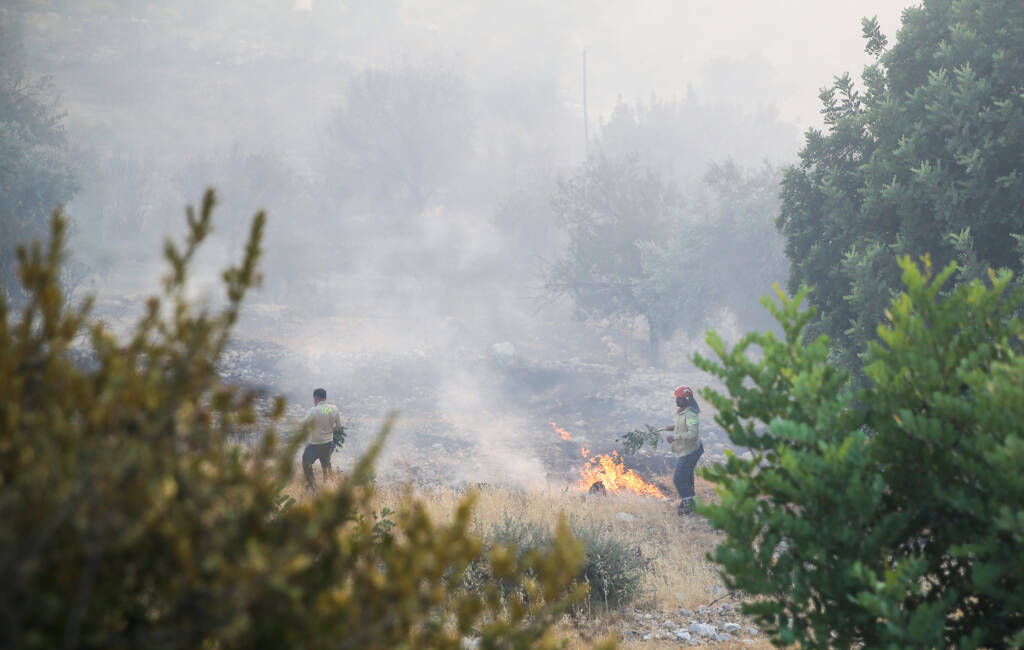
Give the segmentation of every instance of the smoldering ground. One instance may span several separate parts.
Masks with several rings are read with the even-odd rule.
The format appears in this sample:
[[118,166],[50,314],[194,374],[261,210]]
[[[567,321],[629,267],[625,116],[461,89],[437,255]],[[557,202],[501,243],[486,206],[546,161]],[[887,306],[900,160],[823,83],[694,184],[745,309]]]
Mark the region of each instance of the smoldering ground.
[[[189,296],[214,307],[222,299],[217,272],[240,254],[250,216],[260,209],[269,214],[263,261],[265,284],[246,304],[233,347],[222,363],[225,376],[289,397],[296,421],[316,386],[326,387],[353,429],[342,463],[354,457],[392,409],[400,415],[380,472],[455,483],[502,480],[527,486],[565,478],[580,462],[578,442],[609,450],[622,432],[645,423],[667,423],[672,415],[671,388],[680,383],[707,384],[688,361],[708,325],[737,332],[763,324],[738,304],[784,280],[780,239],[772,238],[772,192],[747,190],[795,158],[803,129],[819,124],[817,93],[842,68],[856,73],[865,62],[858,26],[861,14],[879,13],[883,26],[895,25],[899,7],[890,2],[799,3],[783,8],[757,3],[599,3],[314,2],[10,5],[2,15],[20,41],[26,70],[51,78],[79,188],[70,201],[75,289],[97,293],[97,312],[122,330],[141,312],[142,298],[159,286],[161,241],[185,232],[182,208],[211,184],[220,194],[213,235],[196,261]],[[734,296],[679,329],[663,344],[658,369],[648,366],[643,318],[594,315],[566,296],[551,295],[548,273],[573,247],[565,215],[552,206],[556,195],[592,155],[634,160],[680,195],[674,221],[651,235],[665,261],[679,253],[666,243],[687,238],[736,264],[708,280],[697,300]],[[726,220],[759,219],[761,228],[749,241],[719,236]],[[713,189],[707,176],[716,168],[720,184],[740,196]],[[550,430],[552,420],[574,434],[565,442]],[[506,342],[515,352],[495,355],[494,346]],[[624,234],[615,251],[638,245]]]

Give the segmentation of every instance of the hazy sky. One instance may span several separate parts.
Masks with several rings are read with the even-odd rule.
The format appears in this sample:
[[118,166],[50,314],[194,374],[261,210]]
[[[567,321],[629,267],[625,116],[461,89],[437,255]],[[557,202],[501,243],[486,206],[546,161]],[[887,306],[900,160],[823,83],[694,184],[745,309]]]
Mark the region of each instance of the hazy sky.
[[[180,14],[173,2],[118,23],[84,17],[59,23],[37,6],[34,44],[42,73],[53,75],[62,94],[72,129],[86,128],[121,141],[120,148],[136,148],[145,141],[162,151],[180,145],[193,149],[210,142],[264,141],[253,147],[291,150],[321,136],[322,125],[341,99],[347,70],[408,64],[448,67],[466,75],[472,88],[506,92],[516,102],[509,119],[528,124],[535,118],[517,113],[530,110],[565,121],[558,126],[575,149],[574,123],[580,126],[579,151],[565,151],[572,158],[582,154],[581,54],[587,50],[590,132],[592,136],[620,97],[630,103],[654,93],[663,98],[684,95],[691,86],[701,100],[777,107],[780,120],[798,125],[797,133],[820,123],[818,91],[846,70],[857,78],[869,58],[863,51],[860,18],[877,14],[884,32],[893,40],[908,0],[509,0],[312,0],[317,11],[301,11],[311,0],[255,0],[226,3],[188,14],[178,31],[158,36],[159,16]],[[214,64],[205,73],[217,82],[201,87],[177,71],[198,61]],[[113,48],[121,51],[118,68],[108,70],[104,59]],[[64,35],[70,28],[79,49],[69,50]],[[96,73],[93,81],[83,80],[83,65]],[[537,92],[537,102],[522,99]],[[802,142],[795,137],[793,156]]]
[[617,95],[642,95],[659,88],[659,92],[682,91],[689,81],[699,88],[716,81],[733,94],[743,91],[742,84],[730,83],[727,71],[710,67],[724,59],[743,61],[762,59],[764,64],[763,87],[753,89],[755,94],[774,93],[783,117],[804,126],[818,122],[818,90],[843,71],[850,71],[856,78],[870,58],[865,54],[859,19],[877,15],[884,31],[893,41],[903,8],[916,4],[902,0],[743,0],[727,2],[708,0],[684,0],[677,2],[615,2],[590,29],[582,30],[575,36],[580,47],[588,48],[588,91],[597,107],[606,108]]
[[[629,0],[545,2],[472,2],[444,0],[410,0],[400,3],[396,18],[405,24],[397,30],[398,40],[384,39],[368,49],[384,59],[412,54],[452,57],[477,68],[480,74],[515,78],[542,69],[555,72],[566,101],[579,101],[581,51],[588,50],[588,94],[592,120],[608,113],[619,95],[630,101],[654,92],[662,96],[685,93],[689,83],[697,89],[748,95],[751,102],[777,103],[783,118],[804,127],[818,122],[818,89],[829,84],[833,76],[849,70],[856,78],[868,60],[861,32],[860,18],[877,15],[885,34],[893,41],[903,8],[918,4],[904,0]],[[756,80],[731,78],[729,71],[751,62],[761,66],[764,73]]]

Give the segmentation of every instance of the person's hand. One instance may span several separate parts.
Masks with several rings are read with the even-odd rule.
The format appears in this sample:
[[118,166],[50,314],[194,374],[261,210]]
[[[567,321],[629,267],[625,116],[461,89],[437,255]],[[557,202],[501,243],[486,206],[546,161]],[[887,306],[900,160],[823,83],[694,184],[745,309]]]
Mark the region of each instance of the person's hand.
[[674,436],[672,435],[667,435],[666,438],[667,442],[672,443],[674,440]]

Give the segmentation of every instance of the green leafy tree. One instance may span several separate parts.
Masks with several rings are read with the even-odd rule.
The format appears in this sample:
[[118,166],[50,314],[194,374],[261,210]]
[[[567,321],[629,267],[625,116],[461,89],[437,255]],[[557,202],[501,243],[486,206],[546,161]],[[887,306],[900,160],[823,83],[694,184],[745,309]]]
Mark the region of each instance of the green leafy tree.
[[765,95],[776,87],[770,69],[752,61],[743,62],[724,59],[713,62],[706,72],[706,84],[713,87],[721,82],[734,87],[723,94],[756,99],[740,104],[734,104],[698,94],[691,86],[682,97],[665,98],[652,94],[646,101],[640,100],[631,105],[620,100],[612,110],[607,121],[603,121],[595,144],[607,155],[635,155],[665,178],[686,188],[704,176],[709,166],[728,155],[743,165],[754,165],[766,160],[791,160],[793,145],[799,135],[796,125],[781,121],[776,110],[761,102],[773,100]]
[[704,472],[716,484],[721,503],[700,508],[727,537],[713,553],[728,586],[757,597],[745,606],[782,643],[798,643],[803,647],[909,647],[1006,648],[1024,645],[1024,565],[1020,561],[1024,532],[1024,325],[1017,315],[1024,297],[1007,270],[948,289],[958,268],[953,263],[935,275],[927,256],[921,269],[905,258],[899,261],[905,290],[889,302],[886,321],[866,351],[866,385],[853,392],[846,372],[829,363],[829,338],[809,334],[816,312],[800,310],[806,289],[791,300],[779,291],[779,303],[763,300],[781,324],[783,335],[751,333],[730,350],[713,331],[707,337],[718,361],[697,357],[697,365],[722,380],[728,393],[709,390],[704,393],[718,411],[716,418],[735,443],[749,447],[753,458],[734,457]]
[[685,203],[673,184],[667,182],[632,156],[608,157],[600,153],[590,158],[572,177],[560,183],[552,206],[568,233],[568,248],[548,274],[548,288],[570,296],[584,317],[610,318],[644,316],[650,328],[649,363],[660,364],[660,343],[679,330],[699,331],[723,308],[731,310],[748,328],[762,323],[764,316],[747,307],[776,282],[786,280],[788,268],[780,236],[775,229],[779,172],[769,165],[750,173],[730,161],[711,165],[703,179],[703,186]]
[[467,162],[471,152],[473,125],[468,88],[463,78],[451,71],[406,66],[388,70],[367,69],[353,77],[347,84],[344,101],[334,114],[329,125],[330,136],[326,144],[325,181],[344,197],[354,196],[372,202],[388,201],[414,214],[422,210]]
[[778,205],[779,170],[768,165],[749,173],[730,161],[711,165],[703,179],[704,184],[695,200],[661,239],[640,244],[644,275],[637,287],[638,294],[659,322],[672,325],[664,328],[669,336],[676,328],[692,331],[702,330],[723,308],[732,312],[743,326],[751,328],[769,325],[763,310],[750,308],[777,282],[784,282],[788,276],[788,263],[784,255],[782,239],[774,226]]
[[582,316],[598,318],[644,316],[650,325],[649,361],[654,365],[659,363],[660,341],[677,327],[672,318],[673,314],[659,303],[657,288],[650,287],[641,295],[640,286],[647,276],[643,256],[644,244],[667,236],[677,216],[680,198],[674,187],[640,164],[635,156],[608,157],[600,154],[591,157],[567,179],[560,181],[553,202],[554,211],[569,234],[568,249],[549,271],[547,283],[548,290],[570,296]]
[[799,164],[786,170],[778,225],[786,238],[786,253],[792,265],[791,291],[805,284],[814,288],[808,299],[818,309],[809,331],[829,335],[843,364],[859,376],[862,355],[892,296],[899,291],[898,255],[931,255],[939,268],[954,259],[974,256],[976,268],[1021,268],[1012,234],[1024,232],[1024,184],[1020,153],[1024,145],[1024,5],[1016,0],[928,0],[904,11],[902,28],[891,47],[874,19],[863,21],[866,50],[878,59],[864,70],[862,90],[845,74],[821,94],[826,131],[809,130]]
[[[66,224],[59,212],[53,219],[50,245],[20,249],[20,274],[29,300],[17,319],[0,299],[0,521],[0,646],[15,648],[339,648],[458,648],[470,636],[482,647],[555,646],[551,622],[587,591],[576,583],[584,550],[562,523],[543,555],[498,545],[486,556],[493,576],[521,585],[521,598],[505,599],[494,584],[479,592],[460,587],[463,570],[481,557],[481,542],[470,534],[472,496],[460,503],[450,524],[432,523],[421,503],[413,502],[385,525],[372,508],[372,464],[386,437],[387,426],[344,484],[309,501],[291,504],[280,489],[290,479],[300,435],[282,445],[275,430],[285,404],[279,398],[268,413],[261,413],[254,395],[220,383],[215,367],[250,288],[257,283],[264,215],[256,215],[241,263],[223,272],[227,306],[216,312],[191,306],[186,299],[187,269],[210,230],[214,196],[210,192],[197,213],[190,209],[184,247],[168,241],[164,252],[169,265],[162,296],[150,298],[133,334],[123,342],[89,315],[89,303],[68,311],[58,283]],[[235,432],[261,427],[261,442],[250,450],[231,444]]]
[[34,77],[27,71],[20,33],[13,19],[0,13],[0,289],[11,301],[24,298],[18,281],[15,248],[18,243],[42,238],[47,232],[48,217],[56,206],[66,203],[77,189],[74,172],[68,153],[60,112],[53,103],[54,92],[49,80]]

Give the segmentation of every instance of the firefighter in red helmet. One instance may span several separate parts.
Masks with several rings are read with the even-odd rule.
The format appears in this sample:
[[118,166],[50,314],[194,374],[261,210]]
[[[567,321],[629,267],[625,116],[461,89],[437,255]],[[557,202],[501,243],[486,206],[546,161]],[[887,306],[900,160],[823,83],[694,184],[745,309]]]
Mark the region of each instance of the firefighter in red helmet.
[[699,436],[699,407],[694,398],[693,391],[690,387],[683,385],[675,388],[674,395],[677,407],[675,423],[665,428],[673,433],[665,437],[671,445],[671,450],[679,456],[674,474],[673,481],[681,499],[678,509],[679,515],[688,515],[694,511],[694,473],[695,467],[704,450]]

